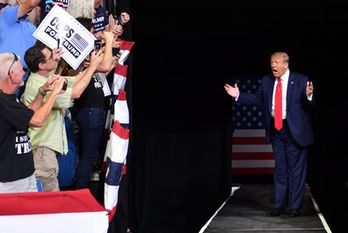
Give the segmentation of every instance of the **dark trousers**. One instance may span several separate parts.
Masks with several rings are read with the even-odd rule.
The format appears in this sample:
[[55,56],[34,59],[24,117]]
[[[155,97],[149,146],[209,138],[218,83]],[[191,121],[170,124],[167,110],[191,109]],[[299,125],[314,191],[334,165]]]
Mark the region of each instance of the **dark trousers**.
[[272,144],[275,161],[274,180],[275,191],[274,208],[283,208],[288,207],[291,209],[301,209],[304,194],[307,170],[307,149],[297,144],[294,140],[287,125],[286,121],[284,121],[283,128],[279,131],[274,131],[272,138]]
[[85,188],[88,186],[89,180],[93,167],[97,160],[101,151],[102,140],[105,124],[105,117],[106,115],[104,109],[98,108],[83,108],[77,113],[77,117],[76,119],[79,126],[79,139],[80,146],[79,157],[80,159],[78,164],[76,184],[76,188]]

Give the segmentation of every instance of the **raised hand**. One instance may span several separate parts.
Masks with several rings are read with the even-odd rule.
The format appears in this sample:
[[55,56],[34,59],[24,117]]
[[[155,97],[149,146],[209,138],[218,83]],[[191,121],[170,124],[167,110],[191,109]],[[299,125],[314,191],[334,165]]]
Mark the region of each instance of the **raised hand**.
[[59,62],[61,58],[61,57],[64,52],[62,48],[54,48],[52,51],[52,59],[57,62]]
[[100,51],[93,51],[91,54],[91,56],[89,66],[92,66],[96,68],[101,62],[103,59],[104,54],[103,54],[102,50],[98,50]]
[[53,83],[61,76],[55,75],[51,75],[53,76],[49,77],[45,84],[42,86],[42,90],[45,92],[48,92],[53,90],[54,86]]
[[111,13],[109,16],[109,18],[108,31],[112,32],[114,36],[115,39],[123,33],[123,28],[121,24],[116,20],[114,18]]
[[312,81],[307,81],[306,90],[306,94],[307,96],[311,96],[313,93],[314,89]]
[[234,86],[228,85],[230,84],[225,84],[224,89],[226,90],[227,94],[235,98],[238,98],[239,94],[240,94],[239,89],[237,85],[237,83],[235,83]]
[[121,35],[122,35],[123,31],[123,29],[122,25],[118,24],[117,23],[114,27],[113,29],[112,27],[112,32],[115,37],[117,37]]
[[61,93],[62,93],[66,90],[63,90],[63,86],[65,82],[67,82],[64,77],[58,75],[54,75],[54,76],[53,80],[54,79],[52,92]]

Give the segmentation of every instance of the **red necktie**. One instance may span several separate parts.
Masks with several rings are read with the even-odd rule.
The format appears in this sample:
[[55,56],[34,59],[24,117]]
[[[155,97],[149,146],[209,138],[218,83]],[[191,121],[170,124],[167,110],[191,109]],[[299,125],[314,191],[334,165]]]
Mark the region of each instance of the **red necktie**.
[[274,111],[274,119],[275,127],[278,131],[282,128],[283,124],[282,119],[282,88],[281,79],[279,78],[277,78],[277,82],[275,94]]

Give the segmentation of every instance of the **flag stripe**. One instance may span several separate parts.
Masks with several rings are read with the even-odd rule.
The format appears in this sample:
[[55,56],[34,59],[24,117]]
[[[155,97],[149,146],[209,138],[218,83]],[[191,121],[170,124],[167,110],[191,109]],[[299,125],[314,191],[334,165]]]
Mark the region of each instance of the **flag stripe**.
[[241,174],[245,175],[256,174],[273,174],[273,168],[257,168],[253,167],[255,168],[232,168],[232,173],[235,174]]
[[11,215],[40,214],[60,213],[73,212],[81,212],[102,211],[106,211],[103,207],[99,205],[93,197],[88,189],[83,189],[79,190],[73,191],[49,192],[39,192],[7,194],[0,194],[0,215]]
[[112,86],[112,87],[114,91],[113,90],[113,95],[117,96],[120,90],[123,90],[125,86],[126,80],[127,79],[123,76],[122,76],[115,74],[114,76],[114,80]]
[[[119,122],[119,124],[129,124],[129,115],[127,103],[126,101],[121,101],[120,98],[125,98],[125,97],[122,93],[121,97],[120,94],[114,105],[114,116],[113,120],[116,122]],[[128,127],[125,128],[128,129]],[[121,127],[124,128],[126,127]]]
[[251,137],[249,136],[256,137],[265,137],[265,130],[263,129],[236,129],[233,133],[233,137]]
[[129,137],[129,129],[123,128],[118,121],[115,121],[113,125],[112,132],[119,137],[123,139],[128,139]]
[[[83,232],[84,233],[106,233],[108,229],[108,220],[107,211],[101,212],[68,213],[52,214],[40,214],[22,215],[0,216],[0,220],[1,232],[6,233],[17,233],[21,232],[30,233],[40,233],[44,232],[55,233]],[[36,205],[42,205],[39,201]]]
[[233,137],[232,142],[234,144],[252,144],[250,143],[255,144],[266,144],[267,142],[266,138],[262,137]]
[[105,182],[109,185],[119,185],[120,182],[123,165],[123,163],[114,162],[109,159],[109,170],[106,176],[106,180]]
[[268,159],[270,160],[274,158],[273,155],[274,154],[269,152],[266,152],[262,153],[233,153],[232,156],[232,160],[247,160],[264,159]]
[[122,175],[126,175],[127,173],[127,164],[124,164],[122,168]]
[[111,137],[107,144],[105,155],[106,157],[110,158],[111,161],[119,163],[123,163],[124,162],[127,155],[129,140],[127,139],[123,139],[119,137],[118,137],[114,134],[113,134],[109,137]]
[[126,65],[117,64],[115,67],[114,74],[115,74],[126,77],[127,76],[127,72],[128,66]]
[[123,65],[123,64],[127,59],[130,53],[130,52],[129,50],[125,50],[121,49],[120,52],[120,57],[118,61],[118,63]]
[[244,152],[249,153],[256,152],[254,153],[261,152],[272,152],[272,147],[269,143],[269,145],[239,145],[237,144],[232,146],[232,153],[239,152]]
[[232,168],[236,167],[245,168],[251,168],[262,167],[266,167],[273,168],[274,166],[274,160],[234,160],[236,161],[232,161]]
[[124,90],[120,90],[118,96],[117,100],[118,99],[120,101],[125,101],[126,99],[126,92]]
[[104,192],[104,196],[105,202],[104,200],[104,205],[107,210],[111,210],[116,206],[118,199],[118,194],[119,186],[114,186],[106,184],[104,186],[105,191]]
[[130,51],[132,48],[134,44],[134,42],[132,41],[127,41],[121,40],[121,42],[120,49],[122,50],[126,50]]

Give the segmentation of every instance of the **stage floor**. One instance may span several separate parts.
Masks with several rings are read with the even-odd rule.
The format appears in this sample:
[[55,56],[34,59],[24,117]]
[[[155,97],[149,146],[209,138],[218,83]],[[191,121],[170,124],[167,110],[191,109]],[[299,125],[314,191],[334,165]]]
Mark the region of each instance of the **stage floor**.
[[257,184],[247,184],[249,185],[234,186],[231,196],[226,200],[207,223],[201,230],[200,233],[220,233],[243,232],[263,233],[270,232],[274,233],[279,232],[296,232],[307,233],[305,232],[316,233],[331,232],[331,231],[323,215],[321,214],[318,206],[310,191],[310,189],[307,185],[304,201],[304,204],[299,217],[288,217],[286,214],[279,217],[267,217],[266,214],[272,207],[273,189],[273,185]]

